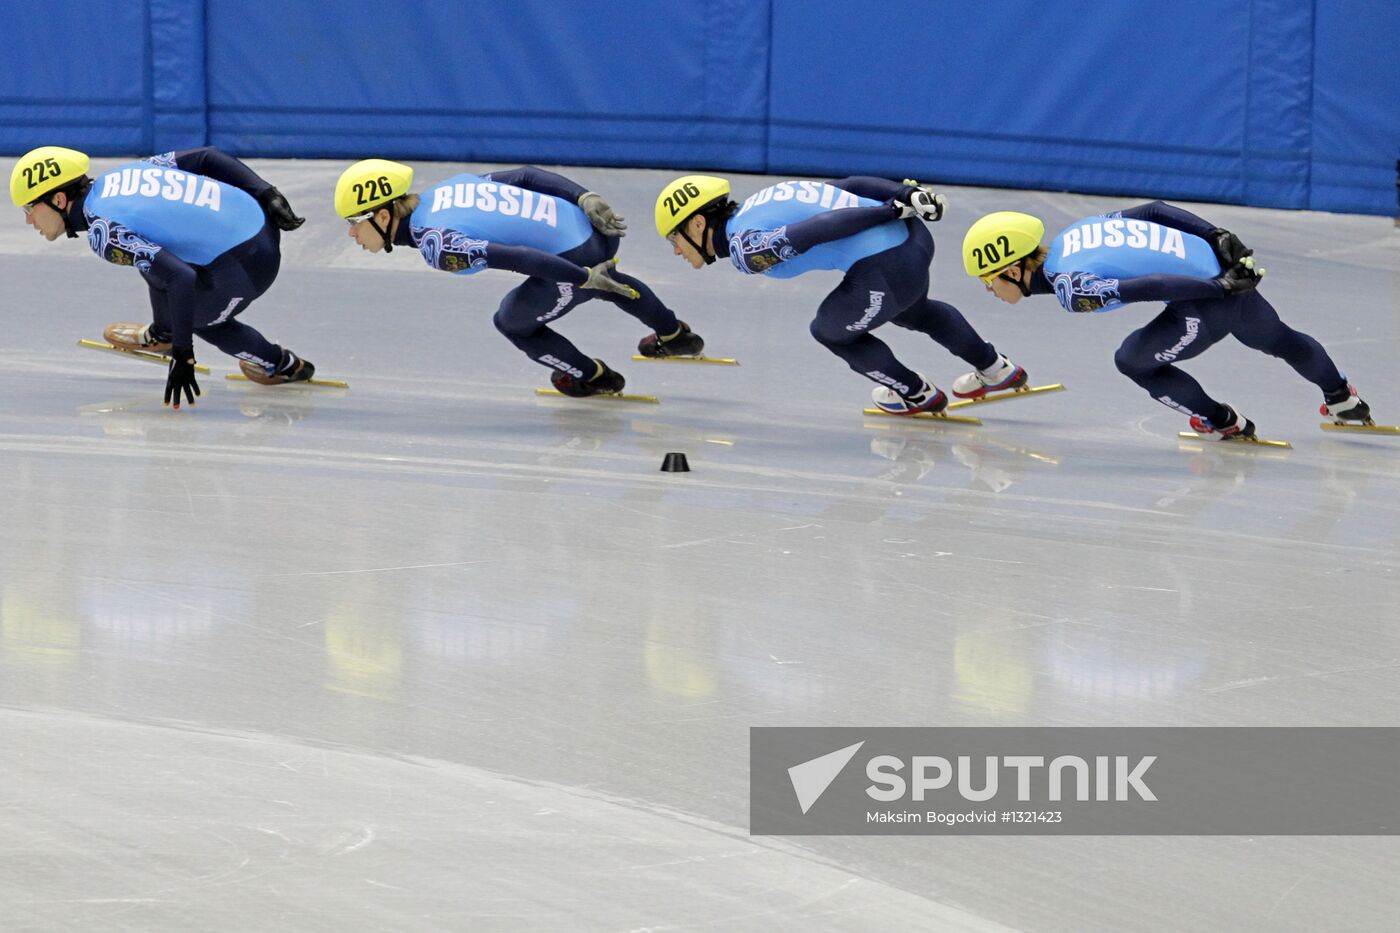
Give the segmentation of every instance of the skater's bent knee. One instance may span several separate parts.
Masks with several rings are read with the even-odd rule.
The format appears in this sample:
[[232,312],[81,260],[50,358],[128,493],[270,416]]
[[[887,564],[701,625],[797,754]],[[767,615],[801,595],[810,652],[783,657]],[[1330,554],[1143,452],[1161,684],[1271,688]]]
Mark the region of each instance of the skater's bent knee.
[[1148,374],[1161,368],[1164,364],[1144,354],[1130,351],[1121,347],[1115,354],[1114,363],[1119,372],[1131,378],[1137,378]]
[[542,329],[542,324],[530,315],[513,314],[504,309],[497,311],[493,317],[493,324],[500,333],[507,336],[526,336]]
[[866,333],[865,329],[851,330],[838,324],[828,324],[815,319],[809,326],[809,330],[814,339],[825,346],[838,346],[848,344],[858,339]]

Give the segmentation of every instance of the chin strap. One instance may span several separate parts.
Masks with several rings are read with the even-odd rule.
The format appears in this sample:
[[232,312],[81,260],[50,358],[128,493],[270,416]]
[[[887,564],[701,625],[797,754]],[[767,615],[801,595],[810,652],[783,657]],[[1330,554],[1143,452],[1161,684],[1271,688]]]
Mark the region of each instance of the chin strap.
[[[706,249],[701,243],[697,243],[688,236],[683,225],[676,230],[687,243],[693,247],[702,258],[707,266],[717,261],[717,252]],[[716,221],[717,215],[712,208],[706,211],[697,212],[694,216],[698,216],[705,220],[706,226],[704,231],[701,235],[702,242],[707,239],[713,241],[713,232],[716,228]]]
[[[717,256],[713,253],[708,251],[700,244],[691,239],[684,229],[685,225],[684,224],[676,230],[686,242],[691,245],[702,258],[705,264],[708,265],[715,263]],[[705,234],[710,231],[710,219],[701,215],[694,216],[702,216],[706,223],[706,229],[702,236],[702,240],[705,239]]]
[[[381,236],[384,244],[384,251],[391,254],[393,247],[392,239],[388,231],[380,228],[375,219],[376,209],[375,214],[373,214],[367,219],[372,228]],[[393,226],[392,208],[388,208],[391,215],[389,229],[392,230]]]

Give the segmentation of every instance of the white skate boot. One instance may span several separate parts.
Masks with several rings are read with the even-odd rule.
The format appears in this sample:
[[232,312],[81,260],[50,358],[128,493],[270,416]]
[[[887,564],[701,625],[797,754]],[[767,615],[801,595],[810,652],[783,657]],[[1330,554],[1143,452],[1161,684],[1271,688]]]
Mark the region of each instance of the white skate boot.
[[1230,419],[1221,425],[1215,425],[1208,419],[1198,416],[1191,416],[1190,423],[1192,430],[1198,434],[1201,439],[1210,440],[1250,439],[1255,437],[1255,424],[1228,406],[1224,406],[1230,411]]
[[913,415],[921,412],[940,413],[947,407],[947,397],[942,391],[928,382],[922,375],[918,374],[921,381],[921,386],[918,392],[906,397],[885,386],[878,386],[872,390],[871,396],[874,404],[884,412],[894,415]]
[[989,393],[1020,388],[1027,384],[1028,377],[1024,369],[1014,364],[1004,355],[999,355],[997,361],[988,369],[971,372],[957,378],[953,385],[953,394],[960,398],[980,398]]

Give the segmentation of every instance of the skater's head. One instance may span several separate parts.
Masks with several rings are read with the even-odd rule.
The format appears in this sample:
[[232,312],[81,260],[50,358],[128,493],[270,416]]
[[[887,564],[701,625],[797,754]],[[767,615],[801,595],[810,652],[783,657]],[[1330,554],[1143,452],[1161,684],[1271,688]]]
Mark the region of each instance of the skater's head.
[[88,174],[90,162],[87,154],[63,147],[47,146],[31,150],[18,160],[12,170],[10,181],[10,195],[13,203],[23,209],[26,223],[34,228],[50,242],[65,234],[76,238],[75,205],[93,184]]
[[369,252],[392,252],[394,236],[401,222],[413,213],[419,202],[418,195],[410,193],[414,175],[412,167],[381,159],[368,159],[353,164],[342,173],[335,188],[334,200],[336,212],[350,224],[348,236]]
[[965,269],[969,275],[980,279],[989,292],[1010,305],[1030,295],[1031,276],[1042,267],[1048,254],[1041,244],[1045,229],[1042,221],[1033,216],[1018,212],[1004,211],[985,215],[973,224],[963,240],[963,256]]
[[655,220],[658,233],[672,244],[675,255],[683,257],[696,269],[716,261],[715,237],[727,218],[733,214],[738,206],[729,197],[731,188],[727,179],[702,175],[688,175],[677,179],[666,186],[658,196],[655,207]]

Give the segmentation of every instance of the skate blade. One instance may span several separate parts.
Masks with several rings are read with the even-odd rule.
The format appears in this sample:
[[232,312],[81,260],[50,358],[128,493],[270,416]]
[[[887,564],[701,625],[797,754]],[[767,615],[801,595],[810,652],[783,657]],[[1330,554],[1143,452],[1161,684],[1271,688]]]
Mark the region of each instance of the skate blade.
[[1365,423],[1348,423],[1324,422],[1319,425],[1322,430],[1389,435],[1395,435],[1400,434],[1400,426],[1377,424],[1373,422]]
[[637,354],[630,357],[635,361],[670,363],[695,363],[739,366],[738,359],[700,356],[649,357]]
[[657,396],[619,393],[603,393],[577,398],[565,395],[557,390],[538,388],[534,391],[539,396],[562,397],[577,401],[583,401],[589,399],[598,399],[659,404]]
[[1292,449],[1292,443],[1285,441],[1261,438],[1257,437],[1242,437],[1225,438],[1219,441],[1209,440],[1194,432],[1179,432],[1178,437],[1184,439],[1201,440],[1213,445],[1230,444],[1238,446],[1247,444]]
[[[278,388],[290,385],[309,385],[345,389],[349,389],[348,382],[339,380],[312,378],[312,379],[266,386],[270,388]],[[242,373],[229,373],[224,377],[229,381],[254,382]],[[254,383],[260,385],[264,384]]]
[[[80,339],[77,344],[83,347],[121,354],[132,358],[165,366],[170,364],[171,358],[166,355],[144,350],[123,348],[109,343]],[[195,364],[194,368],[198,373],[207,374],[211,373],[209,367],[202,364]]]
[[890,413],[878,408],[865,408],[862,412],[868,416],[875,416],[887,418],[893,418],[908,421],[916,419],[927,421],[934,421],[955,423],[971,425],[982,425],[981,419],[976,417],[949,415],[941,413],[921,412],[911,415],[905,415]]
[[1061,384],[1048,384],[1041,386],[1028,387],[986,395],[978,398],[966,399],[950,402],[947,408],[952,409],[1007,400],[1038,394],[1062,391],[1066,388]]

